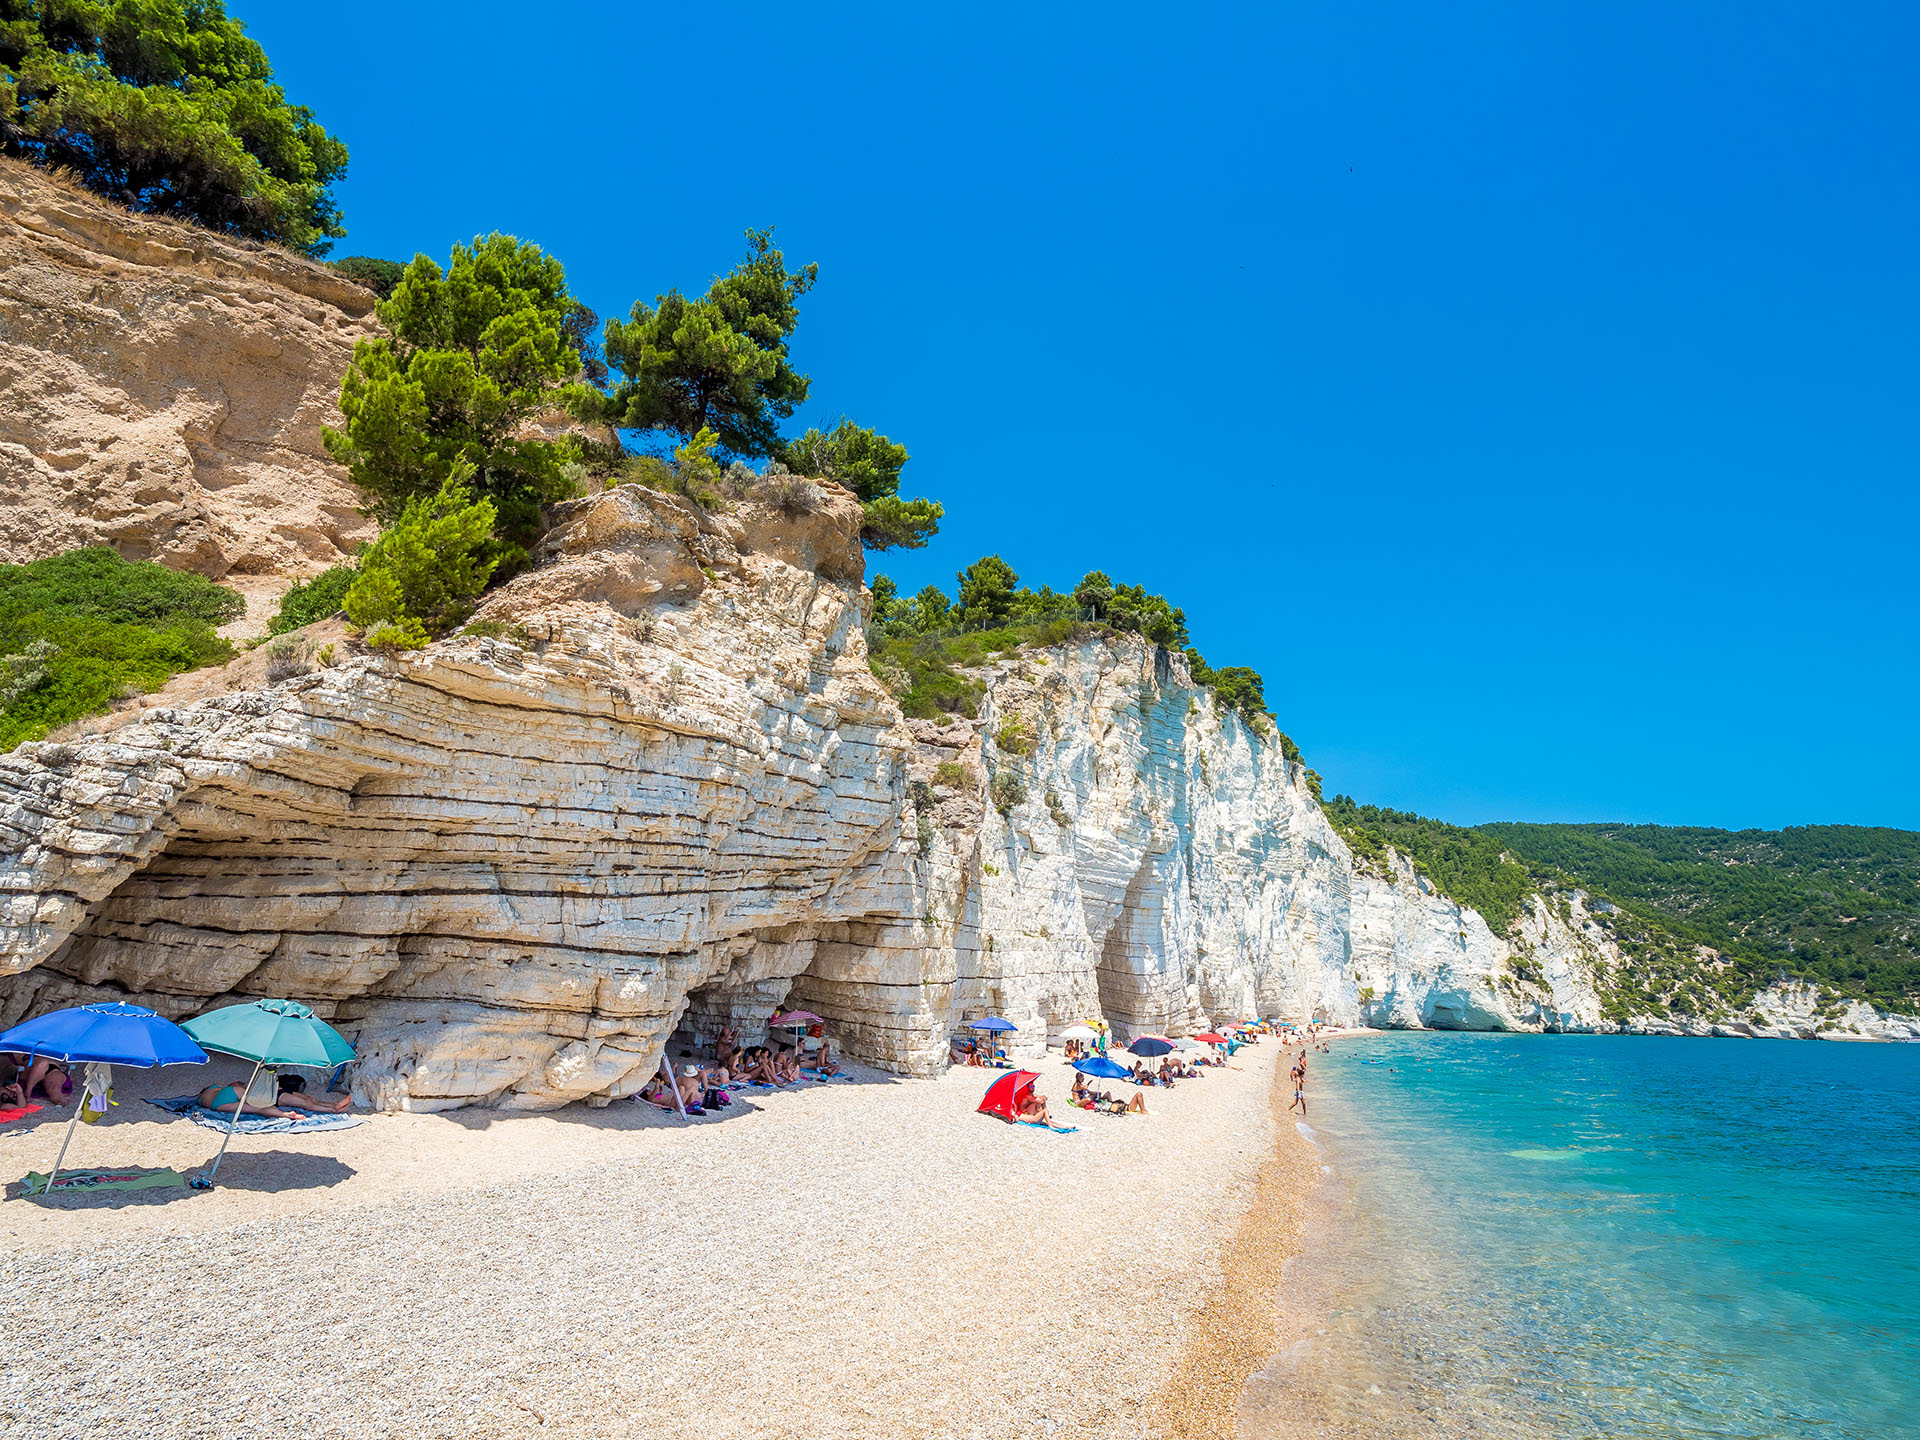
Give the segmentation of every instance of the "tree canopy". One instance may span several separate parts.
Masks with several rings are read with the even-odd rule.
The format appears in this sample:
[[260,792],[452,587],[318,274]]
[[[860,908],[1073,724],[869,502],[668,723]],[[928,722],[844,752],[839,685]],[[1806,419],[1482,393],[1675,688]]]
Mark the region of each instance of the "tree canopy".
[[936,532],[944,511],[942,505],[927,499],[902,500],[898,494],[900,474],[909,457],[906,449],[868,427],[858,426],[844,416],[830,432],[812,428],[783,447],[783,461],[793,472],[815,478],[830,479],[852,491],[863,504],[862,542],[867,549],[922,548]]
[[730,456],[776,457],[783,449],[778,427],[807,399],[810,381],[791,366],[787,342],[798,320],[798,301],[816,282],[817,264],[788,272],[782,251],[772,247],[772,229],[746,231],[750,254],[727,275],[716,278],[704,296],[691,300],[676,290],[657,296],[654,306],[636,300],[627,321],[610,320],[606,327],[606,357],[624,378],[613,392],[607,412],[621,429],[667,429],[689,440],[705,428],[715,432],[720,450]]
[[957,574],[961,624],[968,629],[993,629],[1013,618],[1018,575],[1001,557],[994,555],[981,558]]
[[347,168],[347,148],[316,123],[309,108],[289,103],[263,51],[225,11],[221,0],[0,0],[0,152],[72,172],[91,190],[131,207],[321,256],[345,231],[330,189]]
[[345,429],[325,431],[327,449],[371,496],[373,513],[390,524],[415,497],[435,496],[458,466],[472,465],[476,492],[495,505],[502,534],[521,540],[538,529],[540,502],[565,496],[572,488],[561,469],[571,455],[566,443],[517,437],[521,424],[545,408],[592,408],[594,392],[569,383],[581,372],[581,357],[569,336],[582,308],[567,292],[562,265],[535,246],[497,233],[454,248],[445,271],[424,255],[416,257],[377,312],[392,336],[359,341],[340,393]]

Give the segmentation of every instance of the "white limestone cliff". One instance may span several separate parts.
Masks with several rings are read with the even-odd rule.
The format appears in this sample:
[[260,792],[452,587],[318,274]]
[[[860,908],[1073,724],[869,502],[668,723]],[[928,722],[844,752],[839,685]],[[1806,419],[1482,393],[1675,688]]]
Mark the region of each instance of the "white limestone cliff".
[[[753,504],[712,516],[677,498],[629,487],[559,507],[538,567],[491,595],[481,614],[498,636],[451,638],[414,657],[351,656],[295,679],[107,718],[89,735],[0,756],[1,1022],[88,997],[123,994],[177,1016],[253,995],[292,995],[334,1019],[362,1051],[355,1087],[369,1103],[419,1109],[474,1103],[537,1108],[631,1094],[667,1051],[732,1023],[754,1035],[783,1004],[816,1010],[851,1053],[904,1072],[935,1070],[964,1021],[994,1011],[1016,1022],[1016,1053],[1080,1018],[1105,1017],[1121,1032],[1187,1031],[1244,1014],[1440,1028],[1607,1029],[1595,968],[1619,962],[1575,896],[1564,915],[1538,900],[1509,938],[1433,891],[1401,861],[1388,873],[1361,871],[1280,749],[1190,683],[1183,661],[1133,639],[1106,638],[1010,656],[993,666],[978,720],[905,721],[866,663],[857,504],[830,486],[804,515]],[[1837,1015],[1804,995],[1763,1000],[1731,1033],[1912,1033],[1864,1007]]]

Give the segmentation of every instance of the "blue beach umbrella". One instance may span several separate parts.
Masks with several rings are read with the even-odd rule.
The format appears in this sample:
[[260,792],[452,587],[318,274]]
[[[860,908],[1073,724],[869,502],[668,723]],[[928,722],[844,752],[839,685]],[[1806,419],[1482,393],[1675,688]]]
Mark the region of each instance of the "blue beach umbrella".
[[[237,1092],[243,1101],[263,1065],[271,1064],[327,1068],[355,1059],[353,1048],[331,1027],[317,1018],[309,1007],[290,1000],[266,999],[247,1004],[224,1007],[187,1021],[183,1028],[205,1048],[256,1062],[245,1088]],[[220,1150],[205,1176],[194,1179],[195,1186],[210,1187],[240,1119],[241,1107],[237,1104]]]
[[1104,1056],[1098,1056],[1073,1063],[1073,1068],[1082,1073],[1093,1077],[1118,1079],[1129,1078],[1131,1073],[1127,1068]]
[[1142,1036],[1137,1038],[1126,1047],[1129,1052],[1144,1057],[1151,1058],[1164,1056],[1172,1052],[1175,1047],[1169,1040],[1153,1036]]
[[[28,1054],[29,1058],[50,1057],[72,1064],[98,1063],[147,1068],[175,1064],[205,1064],[208,1056],[183,1029],[150,1009],[121,1002],[104,1002],[60,1010],[29,1020],[0,1034],[0,1051]],[[74,1115],[42,1194],[50,1194],[84,1104],[84,1096],[75,1099]]]
[[1018,1027],[1004,1018],[996,1016],[989,1016],[979,1020],[970,1022],[968,1028],[973,1030],[999,1033],[1016,1031]]

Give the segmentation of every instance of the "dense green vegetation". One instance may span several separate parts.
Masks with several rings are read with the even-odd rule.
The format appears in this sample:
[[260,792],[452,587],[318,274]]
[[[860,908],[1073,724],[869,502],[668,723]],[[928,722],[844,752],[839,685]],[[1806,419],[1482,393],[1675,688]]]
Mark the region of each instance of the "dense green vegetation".
[[1871,827],[1813,826],[1770,831],[1599,824],[1553,825],[1508,823],[1478,827],[1478,831],[1537,869],[1564,874],[1619,907],[1625,929],[1711,947],[1733,959],[1742,978],[1763,984],[1777,976],[1793,976],[1885,1006],[1912,1007],[1920,995],[1920,833]]
[[320,255],[345,232],[330,188],[347,170],[347,149],[316,123],[309,109],[289,103],[262,49],[225,12],[221,0],[0,0],[0,152],[75,174],[89,189],[134,208]]
[[590,409],[598,399],[588,386],[571,384],[582,370],[581,355],[570,340],[569,322],[580,308],[567,291],[562,265],[535,246],[495,233],[454,249],[445,271],[423,254],[414,259],[377,313],[392,336],[359,340],[340,397],[345,429],[324,431],[327,448],[371,498],[373,513],[389,524],[415,499],[434,496],[459,467],[470,467],[475,491],[494,504],[503,538],[524,544],[541,528],[540,504],[575,492],[564,467],[578,450],[567,440],[521,438],[520,429],[533,415],[550,408]]
[[283,597],[277,615],[269,622],[268,634],[277,635],[323,620],[341,610],[348,590],[359,573],[354,566],[337,566],[308,581],[293,585]]
[[[1832,993],[1910,1011],[1920,999],[1920,833],[1860,827],[1802,827],[1773,832],[1626,825],[1501,823],[1468,828],[1403,812],[1359,805],[1343,794],[1326,803],[1326,814],[1361,862],[1383,870],[1387,845],[1401,852],[1443,895],[1479,911],[1496,931],[1507,930],[1536,891],[1553,904],[1558,893],[1578,889],[1594,897],[1596,918],[1629,960],[1623,971],[1603,978],[1612,1015],[1670,1012],[1714,1016],[1740,1012],[1756,991],[1782,978],[1809,981]],[[1718,967],[1703,963],[1699,946],[1725,957]]]
[[410,498],[400,516],[358,558],[358,570],[345,592],[342,605],[349,621],[363,629],[367,644],[392,649],[421,649],[434,637],[464,623],[501,559],[499,548],[492,538],[497,514],[491,500],[476,500],[467,486],[473,467],[463,461],[433,495]]
[[[1117,585],[1102,572],[1091,572],[1069,593],[1023,587],[1013,569],[998,555],[984,557],[957,573],[957,600],[932,584],[903,600],[891,578],[881,573],[871,579],[875,605],[868,639],[873,670],[898,697],[908,716],[933,719],[951,713],[975,716],[983,687],[960,673],[1025,646],[1051,646],[1109,633],[1134,633],[1170,650],[1187,645],[1185,612],[1138,586]],[[1300,759],[1297,748],[1274,728],[1265,708],[1262,677],[1244,666],[1212,671],[1194,648],[1185,649],[1196,683],[1213,688],[1222,706],[1239,712],[1255,730],[1277,736],[1291,762]]]
[[1324,812],[1358,859],[1385,874],[1392,873],[1385,860],[1389,845],[1411,860],[1417,872],[1448,897],[1479,912],[1496,932],[1503,932],[1521,915],[1527,895],[1539,888],[1538,877],[1506,855],[1500,842],[1475,830],[1405,812],[1358,804],[1346,795],[1336,795],[1323,803]]
[[198,576],[180,573],[149,562],[128,562],[106,547],[90,547],[21,565],[0,565],[0,752],[107,708],[125,692],[154,690],[178,672],[231,659],[232,647],[215,633],[215,626],[237,617],[245,607],[240,596]]

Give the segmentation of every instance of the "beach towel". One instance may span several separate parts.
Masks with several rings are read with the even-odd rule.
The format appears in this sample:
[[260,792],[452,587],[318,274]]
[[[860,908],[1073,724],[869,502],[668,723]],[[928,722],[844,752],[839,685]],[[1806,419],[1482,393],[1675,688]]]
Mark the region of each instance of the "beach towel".
[[1048,1130],[1054,1133],[1077,1133],[1077,1127],[1063,1126],[1026,1121],[1015,1122],[1029,1128]]
[[[347,1114],[311,1114],[297,1119],[243,1114],[234,1128],[236,1134],[266,1134],[334,1130],[354,1127],[366,1123],[367,1116]],[[149,1099],[148,1103],[174,1114],[182,1115],[207,1128],[226,1132],[232,1122],[233,1116],[200,1106],[196,1096]]]
[[[90,1193],[97,1191],[134,1191],[163,1188],[186,1188],[187,1181],[177,1170],[103,1169],[60,1171],[53,1188],[55,1194]],[[22,1179],[23,1195],[45,1194],[48,1176],[43,1173],[31,1172]]]
[[26,1116],[44,1109],[44,1105],[35,1103],[23,1106],[0,1109],[0,1124],[7,1124],[25,1118]]

